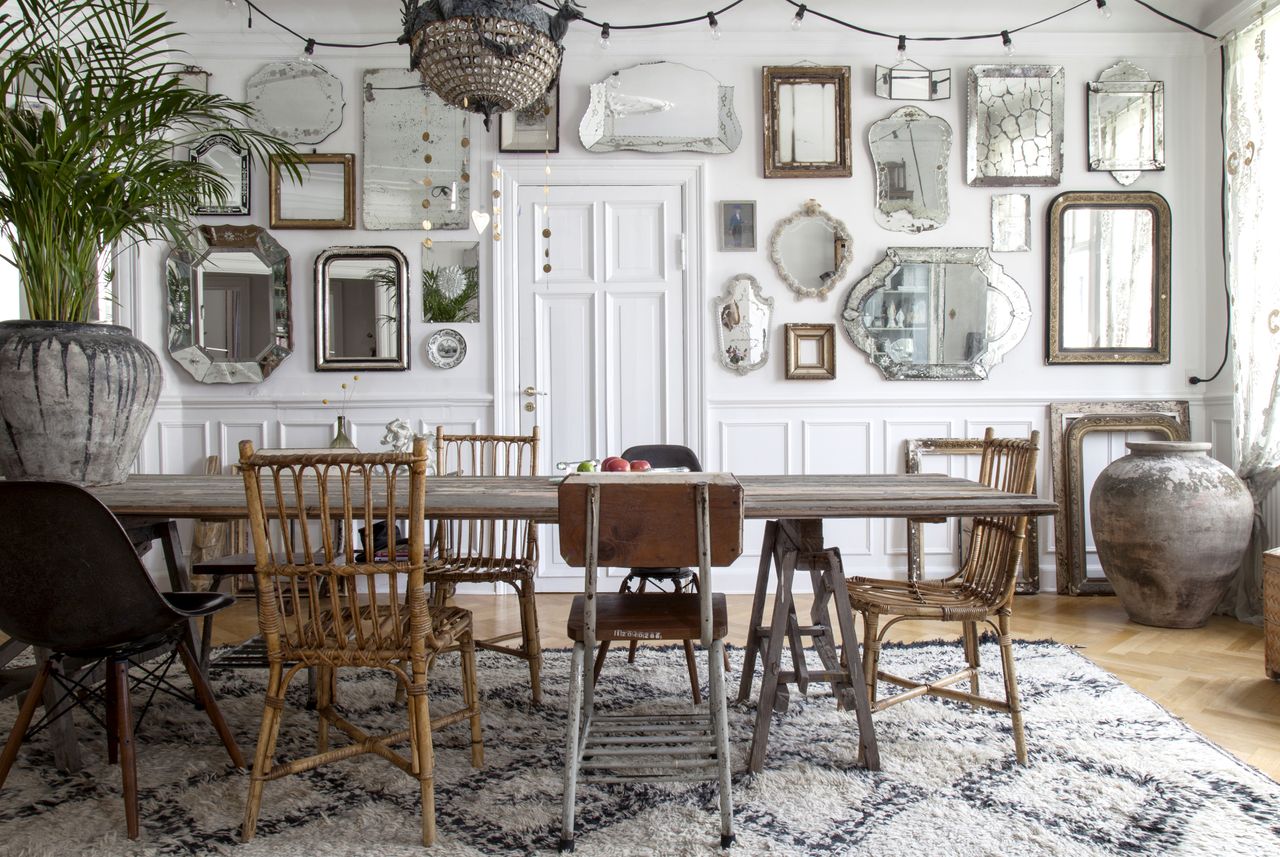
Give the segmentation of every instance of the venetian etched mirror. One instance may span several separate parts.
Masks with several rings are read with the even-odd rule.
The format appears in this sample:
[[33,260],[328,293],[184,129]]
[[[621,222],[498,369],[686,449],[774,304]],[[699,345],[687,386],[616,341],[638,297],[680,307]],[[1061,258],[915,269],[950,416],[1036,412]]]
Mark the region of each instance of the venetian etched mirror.
[[405,370],[409,368],[408,329],[408,264],[403,252],[392,246],[331,247],[320,253],[315,264],[316,351],[315,370]]
[[250,158],[248,152],[236,143],[233,138],[225,134],[214,134],[205,138],[190,151],[190,160],[207,165],[220,175],[229,186],[224,202],[209,198],[193,209],[195,214],[244,215],[250,213]]
[[591,85],[590,101],[579,128],[581,143],[591,152],[630,150],[649,152],[688,151],[708,153],[726,153],[735,151],[742,140],[741,126],[734,109],[734,87],[723,85],[708,72],[675,62],[657,61],[615,71],[602,81]]
[[850,68],[846,66],[767,66],[762,69],[762,113],[764,140],[764,178],[847,177],[851,175],[851,158],[849,92]]
[[373,69],[363,72],[363,107],[362,220],[365,230],[422,229],[424,220],[430,220],[433,229],[456,230],[470,229],[470,113],[449,106],[424,86],[417,71],[397,69]]
[[991,200],[991,248],[993,252],[1025,252],[1030,250],[1031,233],[1030,216],[1030,195],[1021,193],[995,194]]
[[1064,72],[1061,66],[1037,65],[979,65],[969,68],[968,79],[967,181],[970,186],[1051,186],[1059,183],[1062,168]]
[[424,246],[421,253],[422,301],[422,321],[432,323],[463,323],[480,321],[479,298],[479,242],[450,242],[432,241],[430,247]]
[[917,233],[938,228],[947,222],[949,211],[947,191],[947,165],[951,144],[951,128],[945,120],[930,115],[915,107],[907,106],[899,109],[886,118],[873,123],[868,133],[869,145],[876,172],[876,221],[883,228],[895,231]]
[[175,361],[201,383],[255,383],[267,377],[292,351],[292,330],[290,296],[290,257],[287,251],[261,226],[204,226],[191,235],[190,246],[172,249],[166,262],[169,326],[168,349]]
[[718,336],[718,353],[721,364],[726,368],[744,375],[762,366],[768,360],[771,318],[774,302],[773,298],[763,296],[759,283],[752,275],[738,274],[726,284],[724,296],[715,302]]
[[1047,363],[1168,363],[1170,359],[1170,209],[1165,199],[1154,192],[1068,192],[1055,197],[1049,210]]
[[248,120],[251,127],[295,144],[319,144],[341,126],[344,103],[341,80],[314,62],[285,61],[266,64],[246,81],[246,100],[254,109]]
[[853,344],[864,352],[889,380],[981,380],[1024,336],[1030,323],[1030,305],[1025,291],[991,257],[986,248],[890,248],[883,259],[851,289],[841,317]]
[[815,200],[809,199],[798,211],[780,221],[775,227],[770,238],[770,256],[778,275],[798,297],[817,297],[823,299],[847,275],[852,259],[852,237],[844,223],[825,212]]
[[1127,186],[1137,180],[1140,171],[1164,170],[1164,119],[1163,114],[1164,84],[1160,81],[1153,81],[1145,70],[1128,61],[1121,61],[1104,71],[1098,81],[1088,83],[1089,165],[1090,171],[1109,171],[1120,184]]

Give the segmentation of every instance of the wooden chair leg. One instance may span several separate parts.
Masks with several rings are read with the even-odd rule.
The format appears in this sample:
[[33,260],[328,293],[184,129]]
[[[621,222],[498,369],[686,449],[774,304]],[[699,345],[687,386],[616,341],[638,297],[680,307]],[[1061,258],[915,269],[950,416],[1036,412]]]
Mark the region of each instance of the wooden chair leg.
[[484,763],[484,752],[475,646],[472,634],[468,633],[461,643],[461,665],[463,681],[464,700],[470,714],[471,748],[471,763],[473,768],[481,768]]
[[583,717],[583,700],[585,661],[585,645],[579,641],[573,648],[570,666],[566,737],[561,837],[559,844],[559,851],[573,850],[575,819],[575,807],[577,778],[580,761],[579,750],[579,740]]
[[[200,670],[207,670],[211,660],[213,624],[215,614],[210,614],[204,617],[201,628],[200,653]],[[223,583],[227,576],[216,574],[211,576],[210,584],[207,591],[211,593],[220,592]],[[234,592],[234,579],[231,587]]]
[[31,687],[27,693],[0,758],[0,788],[2,788],[12,766],[17,757],[19,750],[36,709],[42,703],[42,692],[52,670],[52,660],[46,660],[37,672]]
[[242,841],[247,842],[253,840],[259,814],[263,789],[267,774],[270,770],[279,729],[282,711],[285,703],[284,695],[283,666],[274,662],[270,668],[262,718],[257,745],[242,830]]
[[876,695],[878,663],[880,644],[878,635],[879,627],[879,615],[872,612],[864,612],[864,634],[863,643],[864,677],[867,684],[867,693],[870,704],[874,706],[876,702]]
[[425,686],[425,673],[413,676],[415,685],[422,688],[422,693],[411,688],[409,695],[412,751],[417,764],[417,775],[420,783],[422,811],[422,845],[433,846],[436,836],[436,825],[434,795],[434,761],[429,706]]
[[718,639],[713,641],[709,657],[709,678],[710,712],[715,740],[718,771],[719,798],[721,814],[721,849],[728,848],[734,840],[732,815],[731,770],[730,745],[727,712],[728,699],[724,673],[720,667],[723,662],[723,650],[725,641]]
[[[695,653],[693,644],[691,640],[685,639],[683,643],[691,687],[693,704],[697,706],[701,704],[700,680],[699,679]],[[709,692],[714,693],[714,688]]]
[[201,670],[194,654],[189,648],[185,640],[180,640],[178,644],[178,652],[192,682],[196,696],[227,751],[234,766],[239,769],[247,768],[247,764],[218,706],[214,695],[205,675]]
[[108,667],[108,681],[114,685],[115,710],[114,721],[116,727],[126,818],[127,831],[129,839],[137,839],[140,834],[136,762],[128,672],[129,660],[111,658]]
[[[629,665],[635,662],[638,646],[638,640],[632,639],[629,644],[627,661]],[[636,593],[643,593],[647,590],[648,578],[641,576],[639,579],[639,584]]]
[[1012,643],[1009,628],[1009,614],[1007,609],[998,612],[999,641],[1001,652],[1006,694],[1010,708],[1017,761],[1022,765],[1027,765],[1027,754],[1020,701],[1017,685]]
[[[979,674],[980,658],[978,640],[977,622],[963,622],[964,648],[968,665],[972,671],[969,684],[971,694],[978,695],[980,685]],[[971,703],[971,707],[977,708],[976,703]]]
[[598,680],[604,664],[606,656],[610,646],[610,640],[605,640],[600,642],[597,655],[593,667],[593,677]]
[[518,592],[521,614],[521,624],[523,639],[523,649],[528,660],[533,704],[540,704],[542,700],[542,690],[540,680],[542,659],[534,583],[532,575],[520,583]]
[[114,765],[119,763],[118,744],[119,725],[117,720],[118,716],[118,687],[108,668],[104,688],[105,717],[107,745],[108,763]]

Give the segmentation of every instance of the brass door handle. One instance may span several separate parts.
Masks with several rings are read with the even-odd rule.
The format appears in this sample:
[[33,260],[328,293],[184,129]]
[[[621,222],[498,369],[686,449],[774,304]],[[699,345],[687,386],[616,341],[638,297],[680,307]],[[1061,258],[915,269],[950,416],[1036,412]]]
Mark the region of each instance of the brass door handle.
[[529,385],[524,388],[522,392],[524,396],[532,398],[539,396],[547,396],[548,393],[536,390],[532,385]]

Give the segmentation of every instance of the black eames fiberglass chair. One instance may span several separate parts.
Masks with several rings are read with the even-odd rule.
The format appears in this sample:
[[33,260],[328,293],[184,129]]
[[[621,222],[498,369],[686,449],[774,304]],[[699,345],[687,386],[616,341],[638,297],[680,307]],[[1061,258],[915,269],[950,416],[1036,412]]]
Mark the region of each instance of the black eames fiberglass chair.
[[[632,568],[621,584],[620,593],[643,593],[647,591],[699,592],[698,573],[691,568],[674,568]],[[689,472],[702,472],[703,468],[696,454],[687,446],[672,444],[651,444],[633,446],[625,450],[620,457],[630,462],[641,460],[647,461],[654,469],[683,468]],[[683,640],[694,705],[701,703],[700,683],[695,659],[692,640]],[[599,678],[609,646],[609,641],[603,641],[600,646],[594,667],[595,677]],[[630,640],[627,663],[634,663],[638,646],[638,640]],[[726,670],[729,666],[727,651],[724,659]]]
[[[129,669],[132,660],[146,653],[168,650],[168,657],[158,666],[142,666],[133,684],[164,691],[204,709],[236,767],[246,764],[200,670],[189,637],[190,619],[205,617],[234,603],[230,595],[202,592],[159,592],[120,522],[96,497],[78,486],[60,482],[20,481],[0,484],[0,633],[52,653],[40,664],[0,758],[0,789],[15,761],[48,681],[61,683],[63,694],[29,734],[34,734],[78,704],[107,730],[108,762],[120,763],[129,838],[139,836],[138,795]],[[180,657],[192,681],[194,698],[165,681],[168,667]],[[69,680],[62,678],[53,666],[65,657],[91,664]],[[105,666],[105,683],[95,686],[90,677],[101,674],[98,665]],[[98,717],[98,705],[105,707],[105,718]]]

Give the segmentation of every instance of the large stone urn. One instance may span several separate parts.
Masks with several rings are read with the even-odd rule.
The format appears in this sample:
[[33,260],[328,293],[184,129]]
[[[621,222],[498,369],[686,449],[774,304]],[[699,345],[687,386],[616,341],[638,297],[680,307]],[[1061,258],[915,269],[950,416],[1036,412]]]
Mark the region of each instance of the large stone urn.
[[0,321],[0,474],[6,478],[63,480],[85,485],[103,485],[123,482],[135,458],[155,408],[162,384],[161,366],[155,354],[125,327],[113,325],[40,321]]
[[1131,619],[1141,624],[1178,628],[1202,627],[1222,598],[1247,546],[1252,528],[1253,502],[1245,484],[1227,467],[1208,455],[1210,443],[1152,441],[1127,443],[1130,454],[1109,464],[1096,479],[1090,495],[1092,529],[1102,567]]

